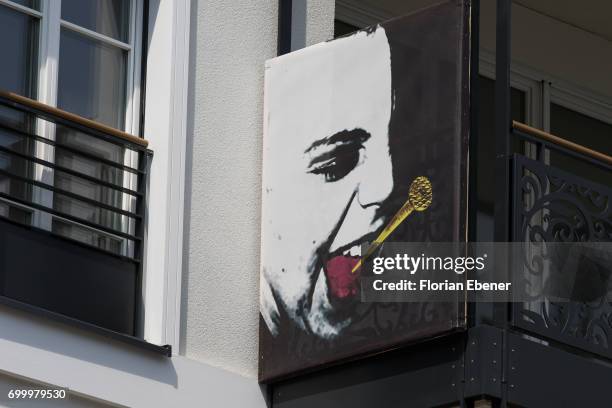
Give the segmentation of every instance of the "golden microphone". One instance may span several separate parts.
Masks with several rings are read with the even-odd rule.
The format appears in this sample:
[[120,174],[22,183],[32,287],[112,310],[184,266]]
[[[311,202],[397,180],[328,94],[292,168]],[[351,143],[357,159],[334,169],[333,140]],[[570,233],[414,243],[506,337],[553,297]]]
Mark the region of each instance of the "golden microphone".
[[362,262],[372,255],[375,251],[396,228],[414,211],[420,212],[424,211],[431,205],[433,196],[432,185],[429,179],[423,176],[418,176],[411,184],[409,191],[409,196],[406,202],[394,216],[388,224],[370,246],[366,253],[352,269],[352,274],[361,267]]

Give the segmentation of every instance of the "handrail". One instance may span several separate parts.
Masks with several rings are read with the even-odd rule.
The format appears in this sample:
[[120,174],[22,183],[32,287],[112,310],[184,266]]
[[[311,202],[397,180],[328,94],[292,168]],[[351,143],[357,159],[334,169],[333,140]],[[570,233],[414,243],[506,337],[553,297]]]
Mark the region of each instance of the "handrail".
[[48,105],[14,93],[0,90],[0,96],[13,102],[21,104],[26,106],[61,118],[105,133],[143,147],[146,148],[149,143],[147,140],[103,124],[60,109]]
[[590,157],[612,166],[612,157],[604,153],[600,152],[551,134],[516,121],[512,121],[512,126],[513,128],[549,142],[563,147],[567,149]]
[[[0,194],[0,202],[27,208],[32,211],[37,211],[89,230],[121,240],[121,245],[108,247],[102,242],[95,243],[85,242],[77,236],[53,230],[47,232],[110,254],[124,256],[139,262],[142,258],[143,243],[145,234],[147,190],[150,162],[153,152],[148,149],[146,140],[16,94],[0,90],[0,105],[77,131],[77,137],[95,138],[130,151],[131,166],[112,159],[101,153],[81,150],[78,145],[45,138],[33,133],[29,126],[15,126],[0,122],[0,128],[19,138],[22,142],[27,138],[38,143],[43,143],[54,148],[63,149],[88,161],[104,170],[95,174],[75,168],[69,164],[60,163],[37,156],[32,148],[20,149],[10,145],[3,146],[0,142],[0,154],[9,156],[12,162],[14,158],[28,166],[36,164],[92,184],[96,190],[101,192],[100,196],[45,182],[32,176],[21,168],[0,169],[1,178],[10,180],[18,185],[31,186],[48,191],[50,197],[57,195],[63,199],[87,205],[94,217],[75,213],[70,206],[60,208],[43,203],[32,194],[15,194],[12,188]],[[31,217],[16,222],[34,228]],[[8,219],[5,213],[0,219]],[[107,193],[112,200],[108,202]]]

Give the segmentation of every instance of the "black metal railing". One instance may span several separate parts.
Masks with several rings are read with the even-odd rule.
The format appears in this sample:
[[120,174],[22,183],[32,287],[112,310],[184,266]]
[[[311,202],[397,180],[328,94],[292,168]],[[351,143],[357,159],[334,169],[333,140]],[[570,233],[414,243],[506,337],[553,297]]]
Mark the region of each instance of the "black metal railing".
[[[511,233],[513,241],[525,243],[525,279],[538,283],[531,286],[531,301],[514,303],[512,307],[512,324],[517,328],[599,355],[612,358],[612,289],[611,268],[591,263],[589,268],[582,268],[576,277],[563,276],[554,268],[544,268],[544,261],[551,264],[564,262],[568,253],[560,254],[556,260],[545,250],[548,243],[559,243],[612,242],[612,158],[601,153],[520,124],[515,124],[512,133],[512,138],[524,144],[526,150],[521,154],[514,154],[512,161],[512,191],[513,201]],[[549,288],[556,286],[571,279],[572,297],[563,301],[550,295]]]
[[152,155],[146,141],[100,124],[13,94],[0,92],[0,252],[0,295],[126,334],[135,335],[141,294],[143,246],[146,220],[147,178]]

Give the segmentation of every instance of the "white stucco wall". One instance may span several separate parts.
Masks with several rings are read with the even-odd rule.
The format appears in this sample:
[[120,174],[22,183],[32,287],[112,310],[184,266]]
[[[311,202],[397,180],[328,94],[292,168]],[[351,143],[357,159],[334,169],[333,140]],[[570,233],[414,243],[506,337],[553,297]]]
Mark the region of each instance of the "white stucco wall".
[[[258,292],[262,117],[264,61],[277,55],[277,0],[236,0],[231,2],[216,0],[193,3],[191,54],[192,65],[190,69],[193,93],[189,99],[192,109],[190,121],[192,128],[189,132],[186,187],[185,240],[182,303],[182,352],[185,356],[253,378],[257,376],[258,324]],[[308,44],[333,37],[334,0],[312,0],[307,5],[306,37]]]
[[306,45],[312,45],[333,38],[334,31],[335,1],[333,0],[308,0],[307,8],[306,31]]

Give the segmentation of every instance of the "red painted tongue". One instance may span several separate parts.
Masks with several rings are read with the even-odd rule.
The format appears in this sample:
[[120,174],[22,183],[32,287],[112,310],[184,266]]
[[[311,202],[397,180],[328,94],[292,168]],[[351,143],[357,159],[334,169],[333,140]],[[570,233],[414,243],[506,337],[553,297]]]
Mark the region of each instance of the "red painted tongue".
[[359,257],[341,256],[336,256],[327,261],[324,269],[326,274],[331,295],[337,298],[345,298],[350,296],[354,296],[358,294],[359,284],[360,268],[353,273],[352,270],[359,261]]

